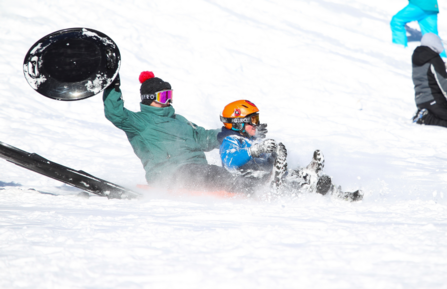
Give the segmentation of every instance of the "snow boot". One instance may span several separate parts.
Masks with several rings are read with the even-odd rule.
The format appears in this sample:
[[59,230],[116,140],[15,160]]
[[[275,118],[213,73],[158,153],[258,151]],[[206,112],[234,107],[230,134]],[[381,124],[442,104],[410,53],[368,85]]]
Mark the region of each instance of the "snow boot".
[[420,125],[425,124],[425,119],[428,115],[429,113],[427,109],[420,109],[422,110],[418,110],[413,118],[413,123],[422,124]]
[[309,164],[306,168],[318,174],[324,167],[324,164],[325,160],[323,154],[319,151],[321,150],[315,150],[312,161]]
[[295,182],[299,184],[301,188],[312,192],[316,191],[325,194],[330,190],[331,182],[330,177],[326,176],[321,180],[318,188],[317,188],[320,177],[319,172],[323,169],[324,165],[324,157],[320,150],[316,150],[313,154],[313,158],[307,167],[298,169],[292,170],[290,174],[290,178]]
[[282,143],[277,144],[276,157],[273,167],[272,173],[271,186],[276,194],[282,186],[284,181],[284,177],[287,171],[287,163],[286,159],[287,155],[287,151],[285,147]]
[[360,190],[357,190],[353,192],[343,192],[340,186],[339,187],[334,190],[333,189],[332,195],[340,199],[351,202],[357,201],[361,201],[363,198],[364,193]]
[[331,189],[333,189],[332,181],[330,177],[326,175],[322,175],[321,178],[320,176],[316,185],[316,192],[322,194],[322,195],[326,195]]

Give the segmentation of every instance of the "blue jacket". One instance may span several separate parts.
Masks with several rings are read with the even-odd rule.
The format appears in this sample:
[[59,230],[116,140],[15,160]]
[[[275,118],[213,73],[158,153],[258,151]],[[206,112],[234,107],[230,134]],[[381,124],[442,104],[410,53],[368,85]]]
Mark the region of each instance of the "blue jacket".
[[256,142],[256,138],[248,138],[235,131],[222,127],[222,131],[217,136],[218,141],[221,142],[220,151],[220,155],[223,167],[232,172],[241,171],[257,171],[270,172],[273,165],[273,157],[269,154],[264,154],[257,158],[252,158],[249,148]]
[[417,6],[423,10],[428,11],[439,13],[439,8],[437,0],[409,0],[409,3]]

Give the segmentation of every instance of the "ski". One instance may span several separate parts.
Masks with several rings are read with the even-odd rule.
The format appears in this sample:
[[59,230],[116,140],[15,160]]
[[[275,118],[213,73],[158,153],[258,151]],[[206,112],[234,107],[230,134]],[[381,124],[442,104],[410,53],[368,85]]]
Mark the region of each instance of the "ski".
[[12,163],[32,171],[62,182],[85,191],[91,193],[111,199],[132,199],[142,196],[138,193],[102,179],[96,177],[81,170],[75,170],[57,163],[55,163],[37,154],[24,151],[0,141],[0,157]]

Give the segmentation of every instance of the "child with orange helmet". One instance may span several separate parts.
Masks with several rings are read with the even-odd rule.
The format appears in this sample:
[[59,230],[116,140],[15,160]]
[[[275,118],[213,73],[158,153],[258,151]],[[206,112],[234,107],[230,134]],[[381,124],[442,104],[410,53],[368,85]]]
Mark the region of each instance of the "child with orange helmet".
[[239,100],[226,105],[220,118],[224,125],[217,137],[221,144],[220,149],[221,165],[234,174],[242,175],[251,178],[270,178],[270,183],[276,193],[282,190],[297,190],[305,189],[319,193],[324,195],[330,192],[350,201],[360,200],[363,196],[359,191],[352,193],[343,193],[341,189],[333,187],[330,176],[325,175],[319,175],[324,166],[324,158],[322,153],[318,150],[315,151],[311,163],[306,167],[288,172],[286,159],[287,155],[287,151],[285,147],[282,143],[277,143],[272,139],[265,139],[267,132],[267,124],[261,124],[259,117],[259,110],[255,104],[247,100]]
[[[274,189],[278,190],[282,183],[283,178],[287,168],[286,158],[287,154],[285,146],[279,142],[278,146],[273,139],[264,139],[267,133],[267,124],[260,124],[259,117],[259,110],[255,104],[248,100],[239,100],[226,105],[221,116],[221,120],[224,124],[222,132],[218,134],[217,138],[222,143],[220,147],[220,154],[223,166],[231,172],[235,174],[241,174],[246,177],[254,178],[265,179],[272,175],[270,182]],[[272,168],[276,169],[272,173]],[[258,143],[257,139],[261,140]]]

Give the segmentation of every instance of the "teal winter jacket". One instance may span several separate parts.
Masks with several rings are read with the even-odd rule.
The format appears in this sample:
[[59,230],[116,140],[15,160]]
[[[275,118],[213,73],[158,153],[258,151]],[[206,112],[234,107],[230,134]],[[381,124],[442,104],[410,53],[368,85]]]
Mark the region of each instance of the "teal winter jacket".
[[439,9],[437,0],[409,0],[409,3],[417,6],[423,10],[425,11],[429,11],[439,13]]
[[133,112],[124,108],[124,103],[121,97],[121,93],[109,88],[104,91],[103,97],[105,114],[106,118],[110,121],[117,127],[124,131],[135,153],[141,161],[146,172],[146,179],[148,183],[152,183],[156,181],[169,181],[169,177],[181,166],[187,164],[208,164],[204,152],[220,147],[217,139],[217,135],[220,130],[207,130],[192,123],[182,116],[175,114],[175,109],[171,106],[160,108],[140,104],[141,112]]

